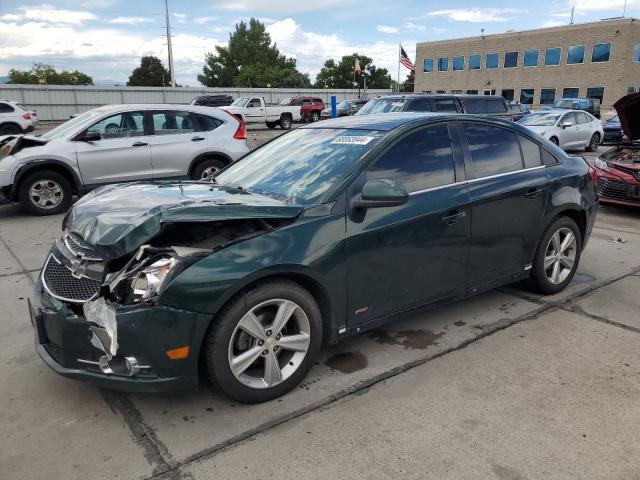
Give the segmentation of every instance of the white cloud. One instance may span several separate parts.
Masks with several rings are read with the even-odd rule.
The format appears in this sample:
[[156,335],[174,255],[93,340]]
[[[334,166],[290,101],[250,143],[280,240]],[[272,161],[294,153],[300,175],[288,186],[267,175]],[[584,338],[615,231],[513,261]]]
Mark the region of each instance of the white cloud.
[[94,20],[98,17],[91,12],[85,11],[58,9],[51,5],[43,4],[43,5],[20,7],[19,9],[21,19],[40,21],[49,23],[72,24],[80,24],[88,20]]
[[146,17],[127,17],[121,16],[113,19],[109,20],[109,23],[115,24],[128,25],[137,25],[145,23],[150,23],[154,20]]
[[[585,12],[600,11],[610,11],[622,14],[625,2],[624,0],[577,0],[571,2],[572,5],[575,4],[575,10],[576,14],[581,14]],[[626,3],[627,12],[630,10],[640,9],[640,0],[627,0]]]
[[234,0],[230,1],[225,1],[220,7],[229,10],[255,12],[264,12],[290,14],[305,11],[317,10],[335,6],[345,7],[345,4],[350,3],[349,0],[319,0],[311,1],[289,0],[271,0],[267,2],[263,0]]
[[218,20],[218,17],[214,16],[201,16],[203,17],[198,17],[194,19],[194,23],[198,25],[202,25],[204,24],[213,22]]
[[426,26],[424,25],[415,23],[411,21],[407,21],[403,26],[404,28],[409,30],[411,31],[422,32],[426,30]]
[[470,9],[447,9],[439,10],[427,13],[426,15],[431,17],[438,16],[447,17],[450,21],[469,22],[505,22],[510,19],[508,15],[523,12],[524,10],[512,8],[474,8]]
[[390,34],[395,34],[399,32],[398,28],[392,26],[384,25],[377,25],[376,30],[379,32]]
[[567,25],[568,21],[554,20],[556,19],[551,19],[544,22],[543,22],[542,26],[543,28],[560,26],[565,25]]
[[[313,80],[326,60],[330,58],[338,60],[343,56],[357,52],[372,58],[374,63],[378,67],[387,68],[395,79],[398,63],[398,45],[396,41],[390,42],[379,41],[372,43],[361,44],[349,42],[337,34],[326,35],[305,31],[290,17],[267,26],[267,30],[271,36],[272,40],[276,42],[280,51],[288,56],[296,58],[299,70],[309,73]],[[415,40],[403,39],[402,44],[411,59],[415,57]],[[401,69],[401,76],[405,76],[407,72]]]

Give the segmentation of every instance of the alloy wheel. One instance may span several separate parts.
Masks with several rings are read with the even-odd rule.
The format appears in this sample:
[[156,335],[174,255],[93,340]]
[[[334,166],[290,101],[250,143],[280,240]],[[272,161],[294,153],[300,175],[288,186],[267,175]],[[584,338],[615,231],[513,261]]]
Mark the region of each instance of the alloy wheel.
[[296,372],[302,364],[310,345],[310,322],[304,310],[292,300],[273,299],[261,303],[252,308],[240,319],[231,336],[228,348],[228,361],[231,372],[243,385],[256,389],[270,388],[283,382]]
[[598,134],[594,134],[591,139],[590,148],[591,151],[596,151],[599,145],[599,136]]
[[64,195],[61,185],[55,181],[48,179],[41,179],[32,184],[29,190],[29,195],[32,202],[40,208],[45,209],[52,209],[57,207],[62,202]]
[[204,169],[201,174],[201,178],[199,179],[206,181],[213,181],[214,178],[220,170],[220,169],[214,166],[211,166]]
[[547,246],[544,261],[544,270],[548,280],[555,285],[559,284],[565,281],[572,271],[575,263],[577,251],[577,245],[576,238],[572,230],[566,227],[562,227],[552,235]]

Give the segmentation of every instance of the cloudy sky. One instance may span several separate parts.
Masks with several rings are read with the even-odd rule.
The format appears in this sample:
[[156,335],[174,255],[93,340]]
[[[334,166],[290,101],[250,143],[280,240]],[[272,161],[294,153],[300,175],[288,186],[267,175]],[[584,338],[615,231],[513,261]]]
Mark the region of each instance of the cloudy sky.
[[[396,73],[398,44],[400,41],[414,61],[416,42],[478,35],[483,27],[486,34],[503,32],[509,29],[527,29],[568,23],[571,5],[575,4],[575,22],[582,22],[622,15],[624,0],[540,0],[536,2],[512,0],[450,0],[446,2],[425,0],[169,0],[177,81],[182,85],[199,86],[196,76],[201,71],[205,54],[218,44],[225,44],[236,22],[253,16],[261,19],[283,53],[296,58],[301,71],[309,73],[313,79],[327,58],[336,58],[357,51],[372,57],[377,65]],[[29,68],[33,62],[49,63],[60,69],[79,69],[99,80],[107,79],[125,82],[141,56],[152,54],[166,60],[164,0],[65,0],[42,2],[0,0],[0,76],[7,74],[10,68]],[[627,16],[640,17],[640,0],[627,0]]]

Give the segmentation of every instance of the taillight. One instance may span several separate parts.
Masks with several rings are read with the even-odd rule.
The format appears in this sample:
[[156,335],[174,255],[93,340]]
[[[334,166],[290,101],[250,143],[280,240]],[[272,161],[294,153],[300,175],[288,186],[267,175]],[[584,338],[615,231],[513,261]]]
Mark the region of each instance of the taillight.
[[30,120],[32,118],[30,113],[26,112],[28,113],[23,114],[23,118],[26,120]]
[[246,140],[247,138],[247,131],[246,126],[243,121],[237,119],[239,123],[239,125],[233,137],[235,139],[242,140]]

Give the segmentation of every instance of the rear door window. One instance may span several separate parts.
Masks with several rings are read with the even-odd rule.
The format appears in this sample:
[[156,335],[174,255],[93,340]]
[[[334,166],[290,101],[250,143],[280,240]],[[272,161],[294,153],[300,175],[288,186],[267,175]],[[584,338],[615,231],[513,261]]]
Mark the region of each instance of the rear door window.
[[434,110],[438,112],[457,112],[456,104],[453,99],[434,99]]
[[464,123],[463,127],[471,156],[471,178],[479,178],[506,173],[522,169],[523,162],[515,133],[509,130],[491,125],[487,125],[471,123]]
[[471,114],[475,114],[486,113],[485,104],[482,100],[466,100],[464,104],[465,113]]
[[417,112],[429,112],[433,111],[432,106],[432,100],[427,98],[418,98],[407,102],[406,111]]
[[518,135],[524,161],[524,168],[532,168],[537,167],[542,165],[541,160],[541,150],[538,144],[527,138],[521,135]]
[[447,125],[438,125],[425,128],[408,135],[384,153],[367,172],[367,179],[391,179],[403,185],[409,193],[432,188],[447,185],[455,182],[453,154]]
[[196,123],[194,117],[190,112],[176,111],[154,111],[152,114],[152,120],[155,135],[168,135],[190,133],[196,131]]
[[507,108],[504,103],[498,100],[489,100],[485,101],[486,108],[486,112],[489,113],[503,113],[507,112]]

